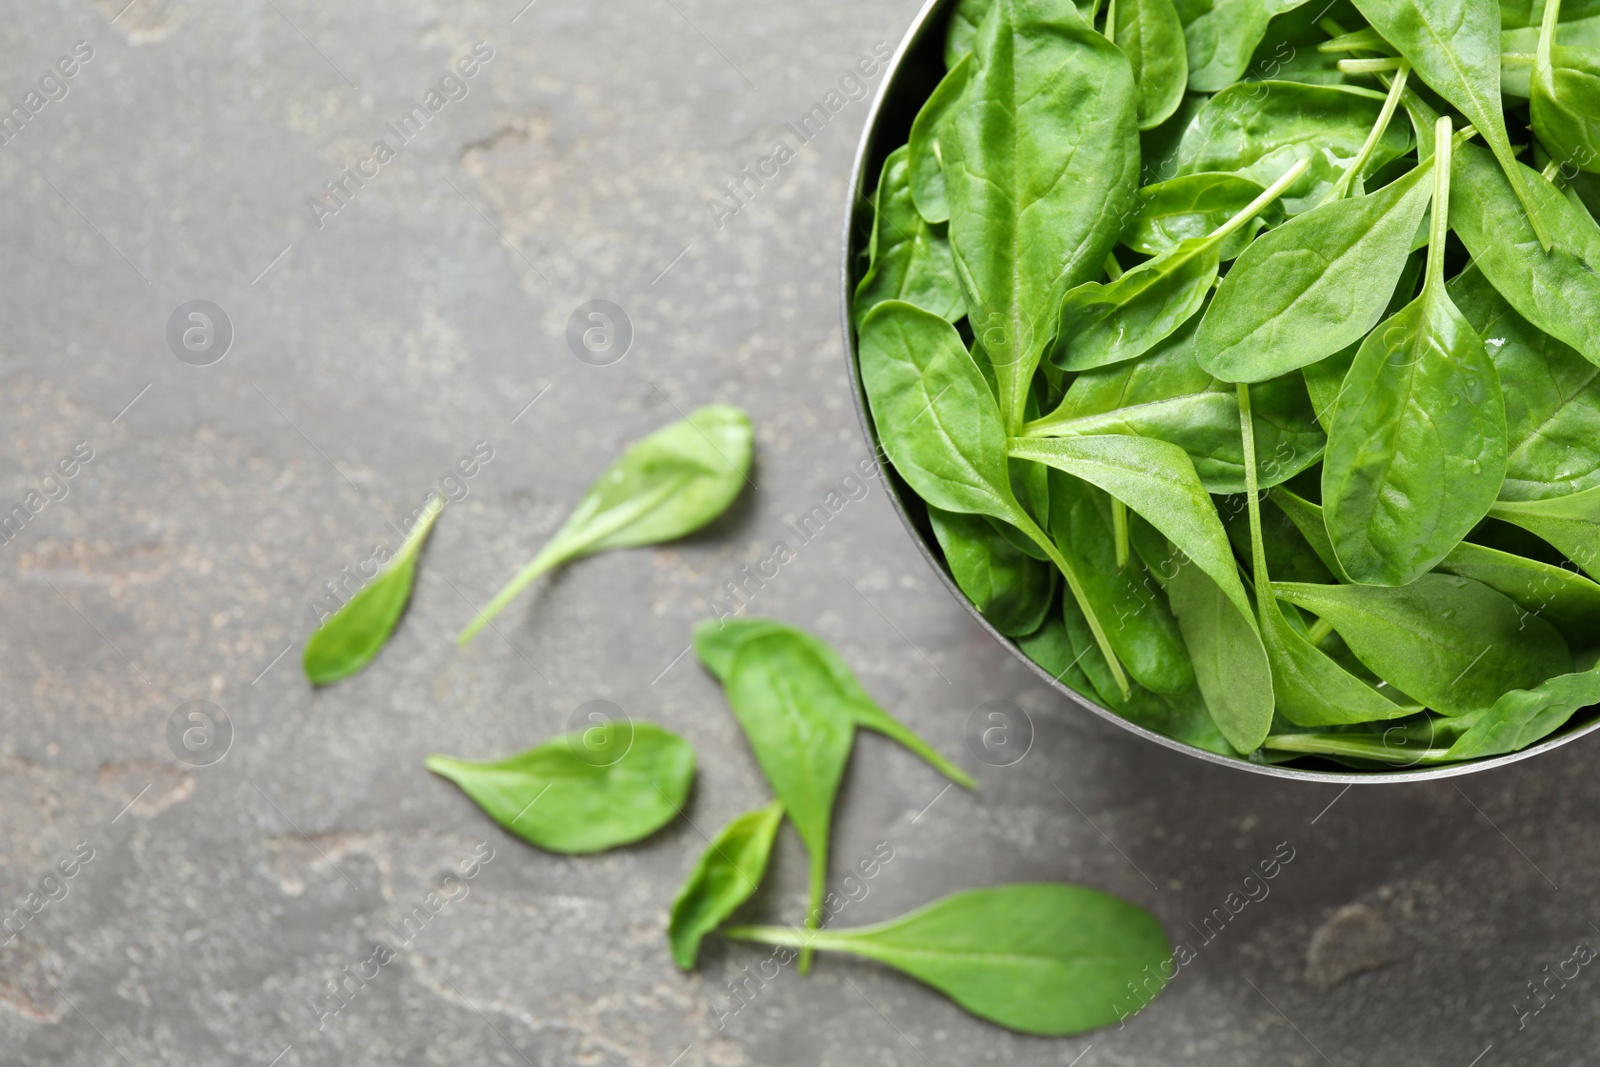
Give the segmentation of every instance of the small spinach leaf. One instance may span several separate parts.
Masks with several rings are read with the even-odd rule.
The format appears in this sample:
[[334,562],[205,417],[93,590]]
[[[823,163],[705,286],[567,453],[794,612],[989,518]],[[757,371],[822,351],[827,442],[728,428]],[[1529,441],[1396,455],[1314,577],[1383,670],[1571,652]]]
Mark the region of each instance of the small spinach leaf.
[[410,598],[418,554],[446,500],[435,494],[413,525],[406,538],[384,569],[320,626],[307,641],[302,658],[303,671],[313,685],[322,686],[359,672],[375,657],[389,639]]
[[983,517],[942,511],[929,506],[929,519],[953,578],[983,616],[1005,635],[1018,636],[1033,632],[1041,625],[1052,601],[1054,571],[1050,564],[1026,554],[1004,537]]
[[1188,77],[1183,25],[1171,0],[1117,0],[1108,14],[1108,35],[1128,57],[1134,71],[1137,95],[1137,116],[1139,129],[1146,130],[1160,125],[1176,110],[1183,97]]
[[947,132],[946,119],[961,102],[972,64],[969,58],[965,57],[953,65],[920,109],[912,124],[908,144],[909,183],[914,204],[923,218],[930,223],[946,223],[949,217],[941,142]]
[[1556,46],[1554,40],[1562,0],[1548,0],[1542,21],[1530,86],[1530,115],[1534,133],[1554,157],[1591,173],[1600,172],[1600,49]]
[[1170,943],[1153,915],[1128,902],[1089,888],[1063,884],[1016,884],[953,894],[906,915],[874,926],[809,934],[785,927],[734,927],[724,932],[731,938],[791,947],[846,952],[892,966],[946,994],[969,1012],[1013,1030],[1046,1035],[1079,1033],[1112,1023],[1129,1009],[1118,1007],[1130,981],[1142,982],[1141,1002],[1156,991],[1150,987],[1172,953]]
[[1489,707],[1507,690],[1536,686],[1552,676],[1571,671],[1571,658],[1564,640],[1546,620],[1527,616],[1509,598],[1472,579],[1429,573],[1402,587],[1347,585],[1327,586],[1277,583],[1276,595],[1322,618],[1340,634],[1360,662],[1402,691],[1445,715],[1459,715]]
[[1190,88],[1201,93],[1223,90],[1245,73],[1253,53],[1266,35],[1272,17],[1300,6],[1306,0],[1176,0],[1176,8],[1184,27]]
[[1234,604],[1213,579],[1198,566],[1188,562],[1180,567],[1166,587],[1193,663],[1196,679],[1211,715],[1222,734],[1235,749],[1248,754],[1258,748],[1270,730],[1274,706],[1273,679],[1269,659],[1253,615]]
[[1490,509],[1489,515],[1521,527],[1553,545],[1592,577],[1600,581],[1600,487],[1567,496],[1528,501],[1499,501]]
[[1555,676],[1532,688],[1507,692],[1450,746],[1447,756],[1451,759],[1473,759],[1517,751],[1547,736],[1565,724],[1577,711],[1600,703],[1600,670],[1591,670]]
[[686,800],[695,769],[695,753],[683,738],[649,722],[613,722],[566,735],[497,762],[475,762],[437,755],[427,758],[426,768],[454,782],[493,819],[511,833],[547,851],[578,854],[600,851],[645,838],[672,820]]
[[567,562],[608,549],[649,545],[676,539],[701,528],[722,515],[747,483],[753,448],[753,432],[748,416],[738,408],[718,404],[704,407],[636,442],[598,478],[551,541],[507,584],[457,637],[458,644],[466,644],[514,598],[543,573]]
[[875,305],[889,299],[903,300],[955,322],[966,314],[947,237],[940,228],[925,221],[912,203],[907,149],[903,146],[886,157],[875,198],[874,223],[869,245],[871,264],[856,286],[852,308],[856,323]]
[[[1263,186],[1232,173],[1199,173],[1186,175],[1147,185],[1138,190],[1138,209],[1129,220],[1120,238],[1122,243],[1137,252],[1154,256],[1171,249],[1186,239],[1202,237],[1214,231],[1251,204],[1263,192]],[[1274,221],[1279,212],[1274,204],[1229,238],[1217,251],[1223,262],[1237,257],[1249,243],[1264,221]]]
[[733,660],[740,648],[754,638],[775,634],[792,643],[803,646],[817,660],[825,665],[833,682],[828,699],[844,707],[858,725],[882,734],[913,752],[942,774],[966,788],[975,788],[974,781],[908,727],[896,720],[867,693],[846,663],[831,646],[804,631],[767,619],[707,620],[694,630],[693,647],[704,665],[726,685],[730,679]]
[[765,807],[736,817],[716,835],[703,853],[673,903],[667,933],[675,963],[684,971],[693,969],[701,940],[725,921],[756,890],[766,870],[772,845],[785,811],[781,802],[775,801]]

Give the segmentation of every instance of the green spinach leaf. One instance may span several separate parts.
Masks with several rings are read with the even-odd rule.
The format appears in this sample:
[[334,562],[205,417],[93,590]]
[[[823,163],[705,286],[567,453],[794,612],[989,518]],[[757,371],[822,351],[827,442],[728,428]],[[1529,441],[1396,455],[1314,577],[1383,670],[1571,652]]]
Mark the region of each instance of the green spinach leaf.
[[1506,469],[1506,419],[1498,372],[1481,339],[1449,297],[1443,277],[1451,153],[1450,120],[1442,117],[1436,130],[1435,203],[1426,276],[1421,296],[1379,326],[1360,346],[1335,405],[1321,480],[1326,524],[1343,569],[1358,582],[1398,586],[1409,583],[1441,561],[1487,513],[1498,494]]
[[1508,691],[1450,746],[1447,755],[1449,759],[1472,759],[1518,751],[1549,735],[1562,726],[1578,711],[1600,703],[1600,670],[1590,670],[1553,677],[1531,689]]
[[1553,44],[1562,0],[1548,0],[1542,22],[1530,84],[1530,114],[1534,133],[1554,158],[1592,173],[1600,173],[1600,48],[1580,48]]
[[1213,92],[1224,89],[1241,78],[1247,68],[1253,53],[1266,35],[1272,17],[1300,6],[1306,0],[1176,0],[1176,8],[1184,27],[1190,88],[1202,92]]
[[875,196],[874,223],[869,245],[871,265],[856,287],[852,311],[857,324],[874,305],[890,299],[903,300],[955,322],[966,314],[948,240],[942,229],[925,221],[912,202],[907,148],[903,146],[887,156]]
[[1525,529],[1553,545],[1594,579],[1600,579],[1600,486],[1571,495],[1528,501],[1499,501],[1490,509],[1489,515]]
[[385,645],[409,602],[418,554],[446,502],[442,496],[434,495],[414,524],[403,543],[381,571],[312,634],[305,647],[302,662],[304,672],[313,685],[323,686],[361,671]]
[[1139,151],[1132,69],[1123,53],[1088,24],[1069,0],[995,0],[976,37],[968,86],[940,141],[950,216],[950,238],[973,329],[996,369],[1003,427],[1012,431],[1024,421],[1027,395],[1063,292],[1096,276],[1122,230],[1123,213],[1138,183]]
[[765,807],[739,816],[726,825],[709,844],[672,904],[667,936],[675,962],[684,971],[693,969],[702,939],[725,921],[754,893],[766,871],[773,842],[785,812],[781,802],[775,801]]
[[1246,753],[1256,750],[1270,730],[1274,706],[1273,678],[1268,656],[1252,612],[1237,605],[1209,575],[1192,562],[1183,564],[1166,586],[1192,661],[1199,688],[1215,724],[1234,749]]
[[1171,0],[1116,0],[1108,14],[1108,35],[1128,57],[1134,72],[1137,96],[1138,129],[1145,130],[1158,126],[1175,112],[1184,95],[1188,74],[1183,25]]
[[929,519],[953,578],[981,614],[1003,633],[1015,637],[1034,632],[1044,620],[1053,598],[1053,569],[1050,564],[1026,554],[1005,538],[984,517],[952,513],[929,507]]
[[474,762],[438,755],[427,757],[426,768],[454,782],[504,829],[547,851],[578,854],[604,850],[646,838],[678,815],[687,798],[695,767],[694,751],[683,738],[651,723],[620,721],[572,733],[500,761]]
[[638,441],[602,474],[549,543],[490,602],[457,638],[458,645],[467,643],[513,599],[543,573],[569,561],[609,549],[642,546],[673,540],[699,529],[722,515],[747,483],[753,448],[753,432],[748,416],[738,408],[719,404],[706,406]]
[[[1229,173],[1199,173],[1186,175],[1144,186],[1138,192],[1138,209],[1129,220],[1120,238],[1123,244],[1140,253],[1155,256],[1173,248],[1185,240],[1206,236],[1225,224],[1230,218],[1246,209],[1263,191],[1263,187],[1248,179]],[[1238,257],[1265,222],[1274,221],[1281,213],[1274,203],[1232,235],[1218,249],[1219,259],[1226,261]]]
[[915,207],[928,223],[946,223],[949,219],[949,207],[946,194],[942,141],[947,132],[947,118],[961,103],[972,65],[970,58],[964,57],[948,71],[915,117],[909,135],[909,182]]
[[1492,151],[1523,207],[1540,244],[1548,251],[1557,224],[1545,218],[1541,203],[1529,193],[1530,178],[1516,161],[1509,141],[1500,94],[1500,23],[1494,0],[1355,0],[1355,5],[1373,27],[1409,61],[1426,84],[1465,115]]
[[[863,384],[884,451],[908,484],[928,504],[952,512],[990,516],[1018,528],[1043,550],[1063,573],[1071,594],[1082,602],[1082,585],[1075,571],[1017,500],[1012,488],[1005,435],[993,395],[953,326],[939,318],[905,303],[890,301],[869,312],[859,331],[859,361]],[[1090,623],[1116,674],[1122,676],[1099,619],[1090,614]]]
[[846,663],[831,646],[804,631],[768,619],[706,620],[694,630],[693,647],[706,668],[726,685],[729,680],[734,658],[740,648],[754,638],[776,634],[791,643],[803,646],[814,659],[824,664],[832,680],[832,690],[827,698],[846,709],[857,725],[880,733],[910,750],[948,778],[966,788],[975,788],[975,782],[908,727],[896,720],[867,693]]
[[1474,580],[1430,572],[1402,587],[1347,585],[1328,586],[1276,583],[1276,595],[1324,619],[1343,638],[1359,661],[1391,684],[1436,711],[1453,716],[1489,708],[1508,690],[1536,686],[1549,678],[1571,670],[1571,656],[1561,635],[1544,619],[1529,616],[1505,596]]
[[[892,966],[941,991],[974,1015],[1013,1030],[1046,1035],[1079,1033],[1109,1024],[1136,1009],[1157,990],[1150,988],[1171,956],[1171,946],[1155,917],[1133,904],[1090,888],[1061,884],[1018,884],[956,893],[899,918],[873,926],[811,934],[785,927],[734,927],[724,932],[732,938],[798,948],[806,946],[853,954]],[[1146,993],[1125,1002],[1127,985],[1138,981]]]

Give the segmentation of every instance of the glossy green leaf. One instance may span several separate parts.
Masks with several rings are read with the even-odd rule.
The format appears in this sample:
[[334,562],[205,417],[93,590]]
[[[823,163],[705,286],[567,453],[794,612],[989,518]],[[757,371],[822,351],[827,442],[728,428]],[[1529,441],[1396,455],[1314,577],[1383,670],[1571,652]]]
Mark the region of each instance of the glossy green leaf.
[[[1321,204],[1360,153],[1383,108],[1385,95],[1354,86],[1314,85],[1283,81],[1261,81],[1235,84],[1213,96],[1184,131],[1178,173],[1233,172],[1265,186],[1277,180],[1299,160],[1310,160],[1310,169],[1283,195],[1282,206],[1292,216]],[[1411,144],[1403,124],[1389,123],[1366,163],[1373,170],[1404,154]]]
[[[846,952],[892,966],[947,995],[970,1013],[1012,1030],[1043,1035],[1073,1034],[1107,1025],[1135,1010],[1159,989],[1161,971],[1173,952],[1156,918],[1133,904],[1095,890],[1066,884],[1019,884],[956,893],[901,917],[873,926],[809,934],[786,927],[739,927],[726,930],[728,937],[798,948],[808,944],[820,950]],[[1126,992],[1130,982],[1145,991],[1137,998]]]
[[[1170,337],[1139,358],[1078,374],[1055,412],[1024,426],[1024,437],[1120,433],[1151,437],[1177,444],[1187,452],[1204,487],[1211,493],[1236,493],[1244,490],[1244,466],[1240,443],[1237,399],[1234,388],[1202,370],[1195,358],[1194,333],[1200,319],[1193,318]],[[1256,392],[1255,429],[1262,456],[1263,485],[1278,485],[1319,460],[1326,439],[1311,408],[1304,381],[1295,375],[1262,384]]]
[[[765,775],[801,837],[809,857],[809,901],[805,923],[808,930],[818,928],[826,884],[833,806],[854,739],[855,720],[848,705],[839,700],[838,686],[829,663],[808,644],[781,632],[754,635],[736,649],[725,684],[729,703]],[[809,953],[801,959],[802,974],[809,967]]]
[[1118,566],[1114,545],[1113,501],[1102,490],[1060,471],[1051,470],[1049,530],[1063,555],[1073,562],[1082,579],[1085,593],[1104,623],[1112,647],[1134,682],[1164,696],[1181,693],[1193,687],[1196,681],[1179,630],[1163,594],[1149,582],[1142,565],[1133,558]]
[[1594,579],[1600,579],[1600,487],[1570,495],[1531,501],[1499,501],[1491,509],[1489,515],[1525,529],[1553,545]]
[[[1303,726],[1320,726],[1392,719],[1421,710],[1417,705],[1403,706],[1347,671],[1286,620],[1276,597],[1265,550],[1257,481],[1251,476],[1247,486],[1247,508],[1261,638],[1269,663],[1276,710],[1293,723]],[[1255,451],[1250,420],[1240,419],[1247,465],[1254,467]],[[1250,407],[1250,386],[1238,385],[1241,414]]]
[[1571,671],[1571,657],[1564,640],[1546,620],[1528,615],[1508,598],[1477,581],[1431,572],[1402,587],[1347,585],[1326,586],[1277,583],[1276,595],[1322,618],[1336,630],[1362,664],[1401,690],[1442,714],[1459,715],[1489,707],[1507,690],[1536,686],[1551,677]]
[[947,69],[953,69],[960,61],[971,53],[979,27],[994,0],[957,0],[951,13],[947,29],[944,56]]
[[1138,127],[1142,130],[1154,128],[1171,116],[1181,101],[1189,78],[1183,25],[1171,0],[1117,0],[1108,15],[1113,22],[1107,33],[1129,58],[1135,76]]
[[1513,309],[1474,266],[1450,282],[1448,289],[1457,306],[1482,339],[1499,372],[1507,417],[1507,472],[1499,497],[1510,502],[1561,496],[1600,486],[1600,370],[1570,347],[1533,326]]
[[1219,272],[1221,247],[1309,169],[1310,161],[1300,160],[1236,215],[1207,236],[1187,239],[1107,283],[1087,282],[1067,291],[1062,299],[1057,336],[1050,355],[1052,363],[1061,370],[1082,371],[1137,357],[1174,333],[1200,309]]
[[426,768],[454,782],[497,823],[513,834],[547,851],[576,854],[600,851],[646,838],[678,815],[687,798],[695,768],[695,755],[689,744],[679,736],[649,722],[611,722],[561,737],[500,761],[475,762],[437,755],[427,758]]
[[1431,160],[1373,194],[1325,203],[1262,235],[1246,249],[1219,287],[1199,327],[1196,348],[1199,364],[1225,381],[1259,382],[1282,375],[1335,353],[1366,336],[1381,318],[1411,253],[1412,242],[1433,195]]
[[1436,136],[1441,164],[1434,169],[1435,202],[1426,278],[1421,296],[1384,322],[1362,344],[1347,375],[1333,413],[1322,477],[1326,525],[1343,569],[1358,582],[1397,586],[1409,583],[1441,561],[1487,513],[1498,494],[1506,469],[1506,419],[1498,372],[1480,337],[1449,297],[1443,278],[1450,167],[1450,119],[1440,118]]
[[1035,631],[1043,621],[1053,599],[1052,566],[1019,550],[981,516],[956,514],[929,507],[930,522],[953,578],[980,613],[1002,633],[1016,637]]
[[1139,513],[1166,536],[1216,582],[1230,601],[1247,617],[1254,614],[1243,588],[1224,528],[1186,453],[1178,446],[1162,441],[1134,436],[1096,435],[1051,439],[1015,438],[1009,443],[1014,456],[1043,463],[1094,484]]
[[[1541,33],[1540,21],[1536,20],[1531,26],[1503,28],[1500,35],[1502,56],[1501,79],[1502,95],[1528,99],[1531,95],[1531,84],[1534,65],[1533,58],[1537,50]],[[1561,21],[1554,44],[1558,46],[1592,49],[1600,46],[1600,15]],[[1568,0],[1562,7],[1563,16],[1575,6]]]
[[1132,69],[1123,53],[1085,22],[1070,0],[996,0],[977,34],[967,88],[941,139],[952,245],[974,331],[996,368],[1003,427],[1014,429],[1023,422],[1028,391],[1064,292],[1098,275],[1121,230],[1124,212],[1136,189],[1140,164]]
[[320,687],[359,672],[376,656],[388,640],[408,604],[413,585],[417,556],[445,503],[444,497],[434,494],[403,542],[384,568],[311,635],[303,651],[302,666],[309,681]]
[[1555,159],[1587,172],[1600,174],[1600,48],[1554,44],[1557,13],[1561,0],[1551,0],[1547,7],[1530,82],[1530,113],[1534,134]]
[[1546,737],[1568,722],[1577,711],[1600,703],[1600,670],[1593,669],[1554,677],[1532,688],[1507,692],[1458,739],[1450,747],[1446,756],[1451,759],[1472,759],[1518,751]]
[[1244,75],[1254,51],[1266,35],[1272,17],[1298,7],[1305,0],[1174,0],[1184,28],[1190,89],[1201,92],[1213,92],[1224,89]]
[[844,707],[857,725],[880,733],[910,750],[953,781],[967,788],[975,788],[974,781],[913,731],[890,715],[863,688],[849,667],[833,648],[819,639],[796,628],[768,619],[742,619],[738,620],[707,620],[696,627],[692,645],[704,665],[726,685],[729,680],[734,658],[740,648],[754,638],[776,634],[791,643],[804,647],[812,658],[825,665],[832,680],[832,688],[828,699]]
[[1182,565],[1166,587],[1189,651],[1200,690],[1218,728],[1234,748],[1247,754],[1257,749],[1270,730],[1274,706],[1273,679],[1266,650],[1249,605],[1241,609],[1206,572],[1192,563]]
[[960,105],[972,65],[964,56],[947,73],[923,105],[914,120],[909,134],[908,149],[909,182],[915,207],[928,223],[944,223],[949,221],[949,207],[946,193],[942,141],[947,132],[945,119]]
[[[1012,489],[1005,434],[995,398],[953,326],[937,317],[906,304],[892,301],[878,306],[864,320],[859,331],[859,363],[862,380],[881,445],[898,472],[926,503],[946,511],[990,516],[1016,527],[1047,552],[1063,575],[1073,596],[1082,599],[1080,578],[1018,501]],[[1115,673],[1121,671],[1105,639],[1102,623],[1091,614],[1090,621]]]
[[1500,21],[1495,0],[1353,0],[1367,21],[1410,62],[1426,85],[1459,110],[1483,138],[1514,187],[1540,243],[1548,250],[1557,223],[1544,218],[1542,204],[1529,193],[1530,177],[1516,161],[1509,141],[1500,94]]
[[[1138,209],[1130,218],[1120,238],[1123,244],[1139,252],[1154,256],[1169,250],[1185,240],[1210,234],[1247,207],[1263,192],[1264,186],[1230,173],[1199,173],[1185,175],[1145,186],[1138,191]],[[1251,241],[1263,221],[1274,221],[1279,212],[1274,204],[1223,243],[1217,253],[1223,262],[1235,258]]]
[[948,240],[942,229],[925,221],[912,202],[907,148],[903,146],[887,156],[875,196],[874,222],[869,247],[871,264],[856,286],[852,310],[856,323],[876,304],[889,300],[901,300],[920,307],[953,322],[966,314]]
[[551,541],[507,584],[457,637],[458,644],[466,644],[524,589],[546,571],[567,562],[608,549],[648,545],[674,540],[705,526],[723,514],[746,485],[753,452],[753,432],[748,416],[736,407],[710,404],[636,442],[598,478]]
[[678,894],[671,909],[667,935],[675,963],[685,971],[693,969],[702,939],[725,921],[754,893],[765,873],[773,842],[785,812],[781,802],[775,801],[765,807],[736,817],[713,838]]

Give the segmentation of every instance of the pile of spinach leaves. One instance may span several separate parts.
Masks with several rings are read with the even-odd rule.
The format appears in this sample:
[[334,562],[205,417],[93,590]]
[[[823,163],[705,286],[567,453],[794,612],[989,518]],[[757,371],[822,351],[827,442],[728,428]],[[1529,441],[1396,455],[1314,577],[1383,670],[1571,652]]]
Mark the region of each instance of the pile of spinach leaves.
[[883,451],[926,510],[952,577],[986,619],[1059,680],[1134,722],[1211,751],[1268,763],[1318,757],[1359,768],[1427,765],[1513,752],[1549,735],[1600,698],[1600,121],[1600,2],[1549,0],[1339,0],[1316,13],[1291,0],[958,0],[947,25],[944,75],[881,170],[854,308],[859,373]]

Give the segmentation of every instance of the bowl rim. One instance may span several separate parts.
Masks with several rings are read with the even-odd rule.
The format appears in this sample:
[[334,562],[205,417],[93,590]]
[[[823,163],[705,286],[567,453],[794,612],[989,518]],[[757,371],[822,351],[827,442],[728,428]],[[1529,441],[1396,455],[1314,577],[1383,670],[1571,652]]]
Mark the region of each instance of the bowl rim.
[[[1027,656],[1016,643],[993,626],[963,593],[918,528],[896,484],[890,478],[880,477],[897,515],[921,555],[951,595],[993,639],[1019,659],[1032,673],[1071,703],[1147,740],[1207,762],[1275,778],[1345,785],[1427,781],[1449,778],[1502,767],[1557,748],[1600,728],[1600,718],[1546,738],[1520,751],[1480,760],[1435,766],[1376,771],[1322,770],[1252,762],[1202,749],[1133,723],[1072,689]],[[925,0],[884,69],[884,77],[873,94],[849,174],[842,230],[840,272],[840,312],[846,366],[860,429],[882,473],[886,459],[874,428],[861,379],[852,317],[854,240],[858,198],[865,201],[866,165],[873,155],[881,110],[907,56],[932,28],[936,17],[956,0]]]

